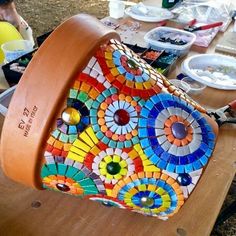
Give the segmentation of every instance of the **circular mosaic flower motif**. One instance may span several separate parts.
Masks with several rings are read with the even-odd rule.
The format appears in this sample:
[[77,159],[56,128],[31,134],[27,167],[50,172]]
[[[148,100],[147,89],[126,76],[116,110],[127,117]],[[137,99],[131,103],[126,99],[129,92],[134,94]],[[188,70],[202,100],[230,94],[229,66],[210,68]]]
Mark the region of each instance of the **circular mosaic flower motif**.
[[109,148],[103,151],[102,151],[95,157],[93,162],[92,167],[93,172],[97,174],[106,184],[111,184],[109,183],[115,184],[121,179],[126,176],[133,174],[135,170],[135,166],[133,161],[128,155],[128,154],[120,149],[115,149]]
[[55,190],[60,191],[71,194],[76,195],[83,195],[83,190],[81,186],[71,178],[66,178],[63,176],[59,176],[51,175],[47,177],[46,177],[43,179],[43,183],[45,188],[49,188]]
[[90,200],[95,201],[101,203],[105,206],[110,207],[116,207],[124,209],[127,209],[128,208],[124,202],[118,200],[108,196],[96,195],[97,196],[92,196],[88,197]]
[[141,173],[133,175],[126,179],[125,184],[118,182],[113,191],[113,197],[117,197],[121,201],[123,201],[134,211],[148,215],[164,217],[165,216],[170,216],[178,211],[178,209],[182,206],[184,202],[184,198],[180,187],[178,183],[172,178],[167,175],[159,173],[145,172],[141,172]]
[[126,51],[117,49],[113,51],[112,56],[112,60],[113,62],[120,74],[124,74],[127,80],[133,81],[136,82],[144,82],[148,81],[150,76],[149,77],[150,72],[149,71],[150,67],[148,66],[142,61],[134,54],[128,49]]
[[[67,165],[64,163],[58,163],[55,158],[54,163],[51,159],[50,163],[45,164],[42,168],[41,173],[42,181],[44,189],[45,188],[51,189],[74,195],[91,195],[101,193],[105,193],[105,189],[103,184],[99,177],[94,173],[93,173],[81,164],[75,161],[73,165]],[[69,160],[66,158],[65,162]],[[68,161],[71,162],[71,160]]]
[[89,117],[89,111],[85,104],[79,100],[75,99],[68,98],[67,103],[67,107],[62,111],[61,118],[57,119],[57,127],[60,131],[64,133],[64,134],[73,135],[83,132],[85,128],[89,125],[90,122]]
[[156,95],[150,98],[143,107],[141,112],[141,116],[139,124],[139,132],[140,142],[144,152],[153,163],[158,167],[166,170],[170,172],[183,173],[188,173],[201,168],[206,165],[212,153],[215,142],[215,136],[211,127],[199,112],[185,102],[176,97],[169,94],[159,94],[161,95]]
[[163,174],[164,173],[170,176],[177,181],[177,182],[181,187],[185,199],[188,198],[191,193],[195,187],[201,176],[203,171],[203,169],[201,169],[187,173],[181,173],[177,174],[175,173],[171,173],[167,171],[163,170]]
[[119,42],[115,40],[111,40],[109,45],[105,48],[103,48],[102,52],[97,53],[97,57],[103,71],[106,76],[106,78],[114,87],[118,89],[123,93],[127,95],[138,96],[143,98],[147,98],[155,94],[160,92],[163,86],[162,76],[156,73],[154,69],[147,63],[131,50],[124,45]]
[[141,108],[139,104],[139,97],[135,100],[129,96],[122,94],[117,95],[115,90],[106,90],[104,93],[100,94],[95,102],[92,106],[93,107],[90,111],[91,121],[92,125],[98,139],[99,139],[110,147],[114,148],[116,147],[121,148],[125,147],[127,148],[136,144],[140,141],[137,136],[138,132],[137,129],[138,123],[138,119]]

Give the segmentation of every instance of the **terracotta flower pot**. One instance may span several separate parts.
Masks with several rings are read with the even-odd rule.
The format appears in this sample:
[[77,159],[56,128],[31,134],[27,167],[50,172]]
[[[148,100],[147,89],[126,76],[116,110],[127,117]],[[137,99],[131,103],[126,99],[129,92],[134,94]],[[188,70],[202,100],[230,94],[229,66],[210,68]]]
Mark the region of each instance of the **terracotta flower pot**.
[[171,84],[165,77],[158,73],[119,41],[118,34],[102,25],[98,20],[86,15],[79,15],[71,18],[56,29],[39,49],[33,58],[18,85],[11,102],[4,124],[1,141],[1,160],[5,174],[15,180],[39,189],[48,188],[78,196],[84,196],[108,205],[117,206],[164,219],[176,213],[188,198],[202,174],[212,154],[218,130],[217,124],[207,116],[204,109]]

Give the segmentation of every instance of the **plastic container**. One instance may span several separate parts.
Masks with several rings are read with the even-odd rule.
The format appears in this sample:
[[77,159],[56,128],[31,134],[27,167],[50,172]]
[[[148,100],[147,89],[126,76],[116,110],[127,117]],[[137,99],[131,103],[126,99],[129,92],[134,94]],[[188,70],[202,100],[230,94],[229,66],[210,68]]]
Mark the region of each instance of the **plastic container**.
[[2,66],[2,69],[5,77],[9,85],[12,86],[16,84],[18,84],[19,80],[20,80],[23,73],[13,69],[12,66],[14,64],[21,64],[18,66],[22,66],[26,68],[27,66],[23,65],[20,61],[28,60],[29,62],[32,58],[34,53],[37,49],[33,51],[24,55],[21,57],[6,64]]
[[5,56],[5,60],[8,62],[10,62],[22,56],[23,55],[28,53],[33,50],[33,45],[31,41],[27,40],[14,40],[3,44],[1,47],[2,50]]
[[[178,57],[175,55],[167,53],[162,50],[163,51],[157,51],[153,49],[149,48],[144,48],[136,45],[126,44],[124,44],[137,54],[144,60],[149,64],[156,70],[162,74],[166,76],[168,75],[171,70],[175,67]],[[156,57],[154,58],[147,57],[147,53],[149,52],[156,52]],[[169,58],[170,59],[171,56],[172,60],[167,60],[169,56]]]
[[115,19],[118,19],[123,17],[124,15],[125,9],[125,5],[123,1],[114,0],[110,0],[109,5],[109,16]]
[[[164,50],[167,52],[180,56],[187,54],[190,48],[194,42],[196,38],[196,36],[192,33],[182,30],[172,28],[168,27],[158,27],[146,33],[144,37],[145,42],[152,48],[156,50]],[[163,42],[157,41],[162,37],[167,35],[170,35],[176,38],[178,38],[185,41],[187,43],[183,45],[179,45],[173,44],[169,42]]]
[[190,88],[188,92],[190,94],[201,94],[206,87],[207,86],[203,84],[188,77],[186,77],[182,79],[181,82],[183,86],[183,84],[186,85],[186,83],[189,87]]

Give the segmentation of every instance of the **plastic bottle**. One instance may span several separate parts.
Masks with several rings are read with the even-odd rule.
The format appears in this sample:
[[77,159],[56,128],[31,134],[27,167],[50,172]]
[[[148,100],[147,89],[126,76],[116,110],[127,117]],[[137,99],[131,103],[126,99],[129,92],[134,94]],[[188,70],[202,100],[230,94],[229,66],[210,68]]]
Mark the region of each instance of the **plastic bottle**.
[[162,7],[165,8],[169,9],[170,8],[174,7],[180,0],[162,0]]

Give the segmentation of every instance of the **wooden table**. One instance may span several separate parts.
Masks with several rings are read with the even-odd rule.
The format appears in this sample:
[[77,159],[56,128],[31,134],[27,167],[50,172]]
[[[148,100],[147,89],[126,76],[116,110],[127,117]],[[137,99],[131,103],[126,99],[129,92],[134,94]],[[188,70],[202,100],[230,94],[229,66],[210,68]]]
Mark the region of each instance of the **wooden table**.
[[[88,200],[84,200],[50,191],[39,191],[23,186],[12,181],[5,177],[0,170],[0,235],[98,235],[130,235],[140,236],[144,235],[167,236],[179,235],[180,236],[204,236],[210,234],[231,183],[234,177],[236,168],[236,141],[235,137],[236,127],[232,125],[227,125],[221,128],[217,144],[212,158],[207,168],[196,189],[183,207],[180,212],[166,222],[151,217],[147,217],[120,209],[112,208],[108,208],[99,204]],[[201,95],[193,97],[205,107],[217,108],[224,105],[235,98],[236,92],[219,90],[208,88]],[[214,47],[217,41],[223,34],[219,34],[207,51],[214,51]],[[179,71],[179,67],[180,63],[177,64],[176,70],[171,73],[170,78],[174,78]],[[141,33],[154,25],[142,23],[142,28]],[[197,52],[191,51],[189,56]],[[4,119],[1,118],[1,125]]]

